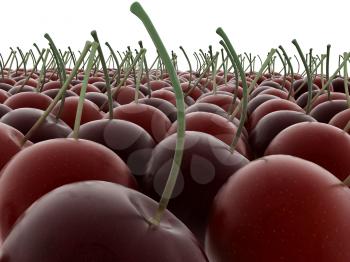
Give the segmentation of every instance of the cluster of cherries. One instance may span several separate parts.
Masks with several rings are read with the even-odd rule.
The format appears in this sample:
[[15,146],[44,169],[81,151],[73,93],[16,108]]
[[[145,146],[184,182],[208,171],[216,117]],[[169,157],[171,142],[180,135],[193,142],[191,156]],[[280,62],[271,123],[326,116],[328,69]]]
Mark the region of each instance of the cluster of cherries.
[[[200,53],[196,70],[181,71],[177,69],[175,54],[170,58],[152,23],[140,4],[135,2],[130,9],[145,25],[160,55],[150,67],[147,63],[143,45],[134,53],[129,49],[119,60],[112,48],[110,58],[117,67],[107,66],[96,32],[92,32],[93,42],[87,42],[78,59],[70,50],[62,55],[48,34],[50,49],[38,50],[39,58],[33,57],[33,69],[26,69],[26,56],[21,51],[22,65],[14,69],[6,64],[17,59],[14,49],[7,62],[1,61],[0,90],[0,262],[119,261],[321,261],[350,262],[350,192],[348,187],[350,170],[350,103],[347,70],[349,54],[344,54],[343,61],[333,75],[323,74],[323,60],[329,60],[329,53],[318,60],[310,52],[308,64],[297,43],[293,40],[305,68],[305,74],[295,73],[284,48],[272,49],[258,72],[253,69],[251,56],[248,73],[222,29],[216,30],[222,39],[222,61],[219,65],[219,52]],[[270,70],[275,53],[281,58],[285,74]],[[151,68],[158,62],[157,69]]]

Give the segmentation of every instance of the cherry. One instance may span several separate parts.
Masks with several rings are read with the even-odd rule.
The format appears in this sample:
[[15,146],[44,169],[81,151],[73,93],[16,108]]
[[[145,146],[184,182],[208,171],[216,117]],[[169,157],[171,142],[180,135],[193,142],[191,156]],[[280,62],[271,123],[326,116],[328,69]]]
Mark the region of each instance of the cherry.
[[[295,157],[283,155],[273,155],[256,160],[250,163],[236,172],[221,189],[215,198],[207,231],[205,249],[210,261],[257,261],[261,262],[282,261],[288,262],[301,261],[318,261],[322,262],[335,261],[350,261],[350,244],[347,240],[350,232],[349,222],[350,216],[350,210],[349,206],[350,192],[345,185],[326,170],[310,162]],[[305,125],[312,125],[315,123],[308,123]]]
[[[138,125],[145,129],[152,137],[155,141],[157,143],[164,139],[168,130],[171,126],[171,122],[163,112],[156,108],[152,106],[145,104],[141,104],[132,103],[120,106],[113,109],[113,118],[118,119],[129,121]],[[106,114],[104,118],[109,117]]]
[[312,104],[312,108],[313,108],[320,104],[329,100],[346,100],[346,94],[342,93],[334,92],[330,92],[328,93],[324,93],[320,95],[316,98]]
[[124,261],[135,262],[139,261],[170,262],[178,262],[182,261],[195,262],[209,261],[193,235],[183,223],[168,211],[165,211],[163,219],[157,227],[147,221],[157,207],[157,203],[144,195],[138,192],[119,185],[100,181],[91,181],[65,185],[51,192],[42,198],[30,208],[20,220],[3,245],[0,257],[0,262],[23,261],[29,262],[48,261],[52,262],[71,261],[102,261],[107,262]]
[[[308,92],[308,86],[307,82],[303,79],[298,79],[300,80],[296,80],[293,82],[294,98],[297,99],[303,94],[303,93]],[[316,84],[312,84],[312,90],[319,90],[318,86]]]
[[315,163],[323,167],[341,180],[345,180],[350,173],[350,164],[349,160],[350,154],[350,139],[349,135],[340,129],[324,123],[314,122],[309,122],[307,123],[300,123],[290,126],[279,133],[271,142],[265,151],[265,155],[280,154],[286,154],[296,156]]
[[0,104],[4,103],[10,96],[10,95],[7,91],[0,89]]
[[262,117],[272,112],[282,110],[288,110],[300,112],[304,112],[304,110],[294,103],[290,101],[283,99],[272,99],[263,103],[256,108],[251,114],[249,118],[246,127],[247,125],[248,130],[252,130],[255,127]]
[[[88,84],[92,84],[96,82],[103,82],[106,80],[102,77],[95,76],[93,77],[89,77],[88,82]],[[103,73],[102,74],[103,76]]]
[[[90,92],[95,92],[99,93],[101,92],[100,89],[95,86],[91,84],[88,84],[87,87],[86,91],[87,93]],[[83,83],[79,83],[81,84],[74,85],[71,89],[70,87],[70,91],[72,91],[77,94],[80,95],[80,94],[82,87]]]
[[260,92],[258,96],[265,94],[273,95],[277,97],[279,97],[283,99],[289,100],[293,102],[295,102],[295,101],[293,97],[287,97],[289,96],[287,92],[280,90],[281,89],[269,88],[271,89],[267,89],[261,92]]
[[4,115],[6,114],[12,110],[11,108],[3,104],[0,104],[0,118]]
[[254,152],[256,157],[260,157],[264,155],[265,150],[276,135],[286,128],[294,124],[302,122],[315,122],[316,120],[310,116],[305,114],[305,113],[287,110],[281,110],[279,111],[272,112],[262,117],[255,127],[251,132],[249,136],[249,142],[253,152]]
[[[177,180],[168,209],[184,222],[202,243],[203,242],[208,213],[215,194],[231,175],[250,161],[237,152],[231,153],[229,146],[211,135],[205,133],[193,131],[186,131],[184,148],[179,177]],[[149,195],[158,201],[165,184],[168,178],[171,165],[175,150],[176,134],[173,134],[162,141],[155,147],[149,164],[147,177],[145,179],[145,186]]]
[[333,116],[329,122],[330,125],[335,126],[349,133],[349,130],[344,130],[344,128],[346,128],[348,123],[350,120],[350,109],[347,109],[340,112]]
[[138,100],[138,103],[145,104],[152,106],[158,109],[164,113],[169,119],[172,122],[176,121],[177,117],[177,110],[175,106],[169,102],[165,100],[151,97],[152,98],[143,98]]
[[[10,89],[14,86],[6,83],[1,83],[0,81],[0,89],[6,91],[6,92],[10,90]],[[1,81],[1,77],[0,79]]]
[[[39,109],[29,108],[20,108],[11,111],[4,115],[0,120],[1,122],[6,124],[15,128],[25,135],[32,127],[41,116],[45,112]],[[34,143],[50,139],[57,138],[66,138],[68,134],[72,131],[70,127],[61,120],[57,120],[51,113],[45,120],[43,124],[39,128],[35,130],[30,139]]]
[[[268,90],[273,90],[277,88],[269,86],[259,86],[253,90],[250,95],[250,99],[254,98],[260,94],[262,92]],[[287,94],[288,94],[288,90],[284,88],[282,89],[277,89],[277,90],[283,91]],[[268,91],[270,92],[272,91]]]
[[52,99],[48,96],[44,94],[35,92],[24,92],[22,93],[18,93],[13,95],[7,99],[4,103],[6,105],[13,109],[22,108],[26,107],[27,108],[35,108],[43,110],[47,110],[46,109],[52,101]]
[[[346,93],[345,92],[344,83],[344,79],[340,77],[338,77],[332,80],[332,84],[334,92]],[[350,85],[349,81],[348,84],[348,90],[350,86]]]
[[167,101],[176,106],[176,98],[174,93],[169,90],[161,89],[154,91],[151,93],[151,97],[156,98],[162,99]]
[[[308,97],[308,92],[304,92],[306,93],[301,94],[296,101],[296,104],[300,106],[302,108],[303,108],[307,107]],[[324,91],[316,90],[312,90],[312,98],[317,94],[321,92],[322,93],[324,93]],[[314,103],[312,103],[311,108],[314,107]]]
[[249,117],[255,109],[262,104],[267,101],[273,99],[277,99],[278,97],[273,95],[267,94],[262,94],[264,95],[259,95],[251,99],[248,103],[247,108],[247,113]]
[[1,77],[0,79],[0,83],[3,83],[13,86],[15,85],[16,81],[10,78],[5,77]]
[[37,81],[37,80],[30,78],[29,79],[25,78],[23,79],[22,79],[16,82],[15,86],[22,86],[23,84],[34,87],[35,88],[36,88],[38,84]]
[[[54,89],[59,89],[61,88],[61,84],[60,81],[52,81],[45,83],[43,86],[42,91],[44,91]],[[69,89],[72,87],[68,88]]]
[[[206,95],[197,99],[196,103],[209,103],[217,105],[227,112],[231,107],[232,105],[233,100],[233,96],[230,94],[225,94],[219,93],[215,94],[211,93],[210,94],[206,94]],[[234,105],[233,110],[238,105],[240,100],[237,98]],[[240,112],[237,116],[238,119],[240,116]]]
[[[60,90],[61,89],[48,89],[50,90],[43,91],[42,94],[44,94],[52,98],[53,100],[56,97]],[[66,90],[64,94],[65,97],[75,96],[79,96],[77,94],[69,90]]]
[[[59,117],[69,126],[72,128],[74,127],[75,115],[78,106],[79,98],[78,96],[72,96],[65,98],[65,100],[64,105]],[[83,109],[81,121],[82,124],[85,123],[95,120],[101,119],[102,118],[102,114],[100,112],[98,107],[92,102],[88,100],[84,100],[83,107]],[[52,112],[53,114],[57,116],[57,115],[60,111],[61,103],[58,103],[54,108]]]
[[4,240],[8,234],[17,219],[29,206],[42,196],[52,190],[62,185],[74,182],[89,180],[102,180],[121,184],[129,187],[136,188],[136,183],[134,179],[130,174],[130,170],[126,165],[116,154],[106,147],[91,141],[61,138],[44,141],[29,147],[14,156],[2,171],[0,186],[0,208],[2,211],[0,214],[0,239]]
[[197,103],[190,106],[186,108],[185,113],[187,114],[195,112],[205,112],[217,114],[225,118],[229,117],[228,116],[227,112],[225,111],[220,107],[214,104],[208,103],[204,103]]
[[310,116],[314,117],[317,121],[325,123],[328,123],[333,116],[342,111],[348,108],[348,106],[347,101],[343,100],[333,100],[331,101],[327,101],[317,105],[310,112]]
[[[137,180],[141,180],[142,176],[145,175],[145,170],[153,149],[155,143],[151,136],[141,127],[128,121],[112,119],[113,120],[103,119],[89,122],[81,125],[78,134],[79,138],[94,141],[107,147],[117,154],[128,166]],[[69,137],[72,137],[72,132]]]
[[15,86],[8,91],[8,93],[12,95],[17,93],[24,92],[34,92],[37,90],[33,87],[28,85],[23,85],[25,86]]
[[[186,125],[186,130],[191,131],[196,131],[206,133],[211,135],[222,141],[228,145],[231,145],[233,139],[237,132],[237,126],[230,121],[217,114],[205,112],[195,112],[191,113],[187,113],[185,117]],[[237,144],[236,150],[248,159],[251,159],[251,152],[248,145],[246,144],[244,139],[240,138]],[[174,122],[170,128],[169,127],[168,135],[176,134],[177,126],[177,122]]]
[[[0,145],[1,143],[0,152],[0,172],[4,166],[8,163],[10,159],[24,148],[28,147],[29,146],[33,144],[29,141],[27,141],[22,147],[21,141],[24,137],[22,133],[21,133],[16,129],[8,125],[1,123],[0,124]],[[1,176],[1,171],[0,173],[0,178]]]
[[[114,100],[118,102],[118,103],[122,105],[131,103],[132,102],[135,100],[135,95],[136,89],[133,87],[129,86],[125,86],[116,91],[114,95]],[[138,97],[140,98],[144,98],[145,97],[143,93],[139,91],[138,93]]]
[[172,85],[167,82],[162,80],[150,80],[149,83],[144,84],[148,87],[148,84],[151,89],[153,91],[161,89],[165,87],[168,87]]
[[[103,112],[107,113],[109,109],[108,104],[108,98],[106,94],[95,92],[88,92],[90,93],[86,93],[85,98],[86,99],[92,102],[98,106]],[[113,108],[118,106],[119,104],[116,102],[114,100],[112,104]]]

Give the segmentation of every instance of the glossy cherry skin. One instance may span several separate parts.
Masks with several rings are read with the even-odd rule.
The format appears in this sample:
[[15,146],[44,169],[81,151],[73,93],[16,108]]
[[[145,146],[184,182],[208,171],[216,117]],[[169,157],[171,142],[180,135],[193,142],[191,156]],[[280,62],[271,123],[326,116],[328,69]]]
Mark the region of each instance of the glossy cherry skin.
[[[340,77],[338,77],[332,80],[332,84],[334,92],[336,92],[345,93],[344,84],[344,79]],[[350,86],[349,80],[348,83],[348,90]]]
[[[296,101],[296,105],[297,103],[301,108],[305,108],[307,106],[308,98],[308,92],[304,92],[306,93],[301,94]],[[321,91],[317,90],[313,90],[312,92],[312,96],[311,96],[312,98]],[[312,103],[311,107],[311,109],[314,104],[315,103]]]
[[225,118],[229,117],[228,116],[227,112],[220,107],[214,104],[208,103],[204,103],[196,103],[186,108],[185,113],[187,114],[195,112],[205,112],[217,114]]
[[283,99],[289,100],[293,102],[295,102],[294,98],[291,95],[288,99],[288,93],[282,90],[273,88],[269,88],[271,89],[267,89],[259,93],[258,96],[265,94],[273,95],[277,97],[279,97]]
[[324,123],[312,122],[300,123],[290,126],[279,133],[271,142],[265,151],[265,155],[282,154],[286,154],[302,158],[318,164],[326,169],[341,180],[345,180],[350,173],[350,136],[340,129]]
[[3,83],[8,84],[12,86],[14,86],[16,82],[16,81],[10,78],[6,77],[2,78],[1,76],[0,81],[0,83]]
[[1,144],[0,151],[0,178],[1,176],[1,171],[4,166],[8,163],[11,158],[23,149],[31,145],[33,144],[29,141],[25,142],[25,143],[22,148],[21,143],[21,142],[23,138],[23,134],[16,129],[8,125],[1,123],[0,124],[0,146]]
[[[344,129],[350,120],[350,109],[347,109],[340,112],[333,116],[331,120],[329,122],[330,125],[335,126],[341,129]],[[348,133],[350,132],[348,131],[347,131]]]
[[278,111],[272,112],[264,116],[258,123],[249,135],[249,142],[250,146],[256,157],[260,157],[264,155],[265,150],[276,135],[286,128],[294,124],[302,122],[316,122],[316,120],[310,116],[305,113],[287,110],[282,110]]
[[343,100],[333,100],[331,101],[327,101],[317,105],[310,112],[310,116],[314,117],[317,121],[324,123],[328,123],[333,116],[342,111],[347,109],[348,108],[347,101]]
[[20,220],[3,245],[0,257],[0,262],[32,262],[47,261],[54,262],[71,261],[80,262],[95,261],[112,262],[121,261],[136,262],[143,261],[162,262],[166,261],[173,262],[208,262],[206,256],[193,235],[183,223],[172,214],[166,210],[160,224],[156,226],[149,223],[148,219],[153,215],[157,207],[157,203],[141,193],[116,184],[100,181],[90,181],[65,185],[51,192],[42,198],[30,208]]
[[328,93],[326,92],[318,96],[312,104],[312,108],[313,108],[322,103],[331,100],[346,100],[346,94],[337,92],[330,92],[328,96]]
[[[67,97],[64,102],[63,109],[59,117],[69,126],[73,129],[79,100],[79,96],[73,96],[71,97]],[[85,99],[83,104],[83,108],[81,120],[81,124],[82,124],[95,120],[102,119],[102,113],[100,112],[98,107],[92,102],[86,99]],[[54,108],[52,112],[53,114],[57,116],[57,115],[60,111],[61,103],[59,102]]]
[[62,185],[70,183],[88,180],[102,180],[121,184],[128,187],[136,188],[137,184],[126,164],[112,151],[104,146],[91,141],[81,139],[77,140],[64,138],[66,139],[54,139],[41,142],[29,147],[14,156],[2,171],[0,186],[0,206],[2,211],[0,214],[0,240],[3,241],[10,231],[18,217],[33,203],[42,196],[52,190]]
[[[87,84],[86,93],[93,92],[101,93],[100,89],[95,86],[91,84]],[[79,83],[81,84],[74,85],[71,89],[70,87],[70,91],[71,91],[77,94],[78,95],[80,95],[81,90],[83,85],[83,83]]]
[[11,111],[12,109],[7,106],[3,104],[0,104],[0,118],[4,115]]
[[248,119],[247,125],[246,126],[248,130],[251,130],[255,128],[255,127],[262,117],[272,112],[282,110],[288,110],[300,112],[304,112],[305,111],[296,104],[290,101],[283,99],[273,99],[265,102],[258,106],[251,114]]
[[[44,94],[52,98],[53,100],[59,92],[60,89],[48,89],[50,90],[43,91],[42,94]],[[65,95],[65,97],[75,96],[79,96],[77,94],[69,90],[66,90]]]
[[[308,85],[306,80],[302,79],[301,79],[293,82],[294,96],[295,99],[298,99],[299,96],[306,92],[308,92]],[[319,87],[315,84],[312,85],[312,90],[319,90]]]
[[[80,126],[79,133],[79,138],[94,141],[107,147],[117,154],[128,166],[135,178],[140,181],[145,174],[148,161],[149,161],[155,143],[151,136],[141,127],[131,122],[117,119],[100,119],[102,120],[97,120],[86,123]],[[69,137],[73,137],[71,133]]]
[[23,86],[15,86],[8,91],[8,93],[12,95],[17,93],[26,92],[35,92],[36,89],[35,88],[31,86],[25,85],[25,86],[21,87]]
[[4,103],[10,96],[10,95],[7,91],[0,89],[0,104]]
[[14,86],[6,83],[1,83],[0,81],[0,90],[3,90],[7,92],[8,91]]
[[[222,141],[230,146],[236,134],[237,130],[237,126],[230,121],[218,115],[213,113],[203,112],[194,112],[185,114],[186,130],[191,131],[203,132],[211,135]],[[238,143],[237,142],[236,150],[248,159],[251,159],[252,155],[251,151],[248,145],[245,141],[241,136]],[[176,120],[169,129],[168,134],[169,135],[176,133],[178,125]],[[242,133],[243,137],[245,135]]]
[[[170,121],[163,112],[156,108],[152,106],[145,104],[141,104],[132,103],[120,106],[113,109],[113,118],[118,119],[129,121],[138,125],[145,129],[152,137],[155,141],[157,143],[164,139],[171,125]],[[103,117],[108,119],[108,113]]]
[[[150,86],[152,91],[158,90],[164,88],[164,87],[168,87],[172,85],[166,82],[167,81],[159,80],[152,80],[150,81],[149,82],[149,86]],[[145,83],[146,87],[148,87],[148,83]]]
[[[196,236],[203,243],[208,214],[212,202],[215,195],[219,189],[227,180],[232,175],[240,168],[247,164],[249,161],[236,151],[232,154],[229,150],[229,146],[212,136],[201,132],[190,131],[186,131],[185,138],[185,145],[183,158],[179,175],[172,197],[169,203],[168,209],[176,215],[179,219],[185,223]],[[162,141],[155,147],[149,165],[148,174],[145,180],[145,186],[147,194],[158,201],[163,191],[164,186],[169,174],[175,150],[176,134],[173,134]]]
[[[231,107],[233,102],[233,96],[230,94],[225,94],[221,93],[215,94],[211,93],[209,94],[205,94],[205,96],[201,96],[201,97],[197,99],[196,103],[209,103],[217,105],[227,112]],[[237,105],[238,105],[240,101],[239,98],[237,98],[233,107],[234,110]],[[240,111],[237,115],[238,119],[240,116]]]
[[6,105],[13,109],[22,108],[26,107],[27,108],[35,108],[43,110],[46,110],[52,101],[52,99],[46,95],[41,93],[33,92],[21,92],[23,93],[18,93],[13,95],[7,99],[4,103]]
[[206,237],[206,253],[211,261],[238,261],[261,262],[282,261],[286,262],[307,261],[329,262],[330,261],[345,262],[350,260],[350,242],[348,241],[350,232],[350,208],[349,203],[350,191],[344,184],[326,170],[313,163],[295,157],[283,155],[274,155],[259,159],[250,163],[235,173],[218,193],[214,201]]
[[278,97],[273,95],[267,94],[263,94],[265,95],[259,95],[255,97],[248,101],[247,108],[247,115],[249,116],[258,106],[267,101],[273,99],[277,99]]
[[158,109],[164,113],[169,119],[172,122],[176,121],[177,117],[177,110],[175,106],[169,102],[165,100],[158,98],[151,97],[149,98],[143,98],[138,100],[138,103],[145,104],[152,106]]
[[[105,113],[109,111],[108,98],[106,94],[95,92],[88,92],[90,93],[86,93],[85,98],[86,99],[94,103],[95,104]],[[115,101],[112,102],[112,107],[114,108],[118,106],[119,104]]]
[[[19,108],[9,112],[0,119],[0,122],[4,123],[15,128],[23,134],[25,135],[32,127],[43,114],[45,112],[39,109],[29,108]],[[31,141],[35,143],[50,139],[59,138],[65,138],[71,133],[72,129],[66,124],[61,120],[57,120],[54,115],[50,114],[45,120],[39,128],[35,130],[30,138]]]
[[[130,102],[134,102],[135,98],[136,89],[130,86],[126,86],[121,88],[114,94],[114,97],[113,97],[115,101],[122,105],[132,103]],[[138,93],[138,97],[140,98],[144,98],[145,97],[143,93],[139,91]]]

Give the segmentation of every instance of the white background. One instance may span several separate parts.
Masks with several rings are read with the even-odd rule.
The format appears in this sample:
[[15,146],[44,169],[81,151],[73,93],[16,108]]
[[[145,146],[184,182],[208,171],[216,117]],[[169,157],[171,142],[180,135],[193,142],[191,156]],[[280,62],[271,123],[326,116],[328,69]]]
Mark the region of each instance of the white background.
[[[170,50],[175,50],[180,60],[180,64],[183,69],[188,69],[179,47],[183,45],[190,55],[200,48],[207,50],[209,43],[219,49],[218,42],[220,38],[215,32],[216,28],[221,26],[229,36],[237,52],[241,53],[245,51],[265,56],[270,49],[282,44],[291,56],[296,52],[291,40],[296,38],[306,54],[311,46],[316,54],[325,53],[327,43],[331,44],[332,66],[334,70],[339,55],[346,51],[350,51],[349,26],[350,1],[299,0],[231,1],[227,0],[205,1],[172,1],[168,0],[158,1],[145,0],[140,2],[150,16],[166,46]],[[8,55],[10,46],[14,48],[18,46],[25,50],[33,47],[31,43],[36,42],[40,48],[47,47],[47,41],[43,36],[45,32],[49,33],[59,48],[64,49],[69,45],[74,50],[81,50],[86,40],[91,39],[89,31],[96,29],[102,43],[109,41],[113,48],[122,51],[129,45],[133,48],[138,47],[137,41],[142,39],[150,57],[154,58],[154,49],[149,37],[142,23],[129,10],[132,1],[102,0],[83,0],[79,1],[69,0],[53,1],[37,0],[25,1],[27,0],[8,1],[0,0],[1,33],[0,52],[4,55]]]

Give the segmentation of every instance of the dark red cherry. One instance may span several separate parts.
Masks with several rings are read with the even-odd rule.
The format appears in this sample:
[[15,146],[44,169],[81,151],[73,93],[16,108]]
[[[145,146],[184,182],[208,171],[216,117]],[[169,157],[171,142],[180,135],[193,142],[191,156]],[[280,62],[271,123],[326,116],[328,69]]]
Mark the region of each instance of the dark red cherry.
[[183,223],[172,214],[166,210],[159,225],[150,224],[148,220],[154,213],[157,207],[157,203],[141,193],[116,184],[99,181],[90,181],[65,185],[49,193],[32,206],[20,220],[3,245],[0,257],[0,262],[18,262],[22,261],[31,262],[47,261],[54,262],[71,261],[80,262],[94,261],[113,262],[120,261],[137,262],[141,261],[164,262],[204,262],[208,261],[194,236]]
[[138,103],[145,104],[152,106],[158,109],[164,113],[169,119],[172,122],[176,121],[177,117],[177,110],[175,106],[169,102],[165,100],[151,97],[152,98],[143,98],[138,100]]
[[348,108],[348,106],[347,101],[343,100],[334,100],[330,101],[327,101],[317,105],[310,112],[310,116],[311,116],[317,120],[318,122],[327,123],[330,121],[333,116],[342,111]]
[[127,166],[114,152],[102,145],[91,141],[80,139],[65,139],[53,139],[38,143],[23,150],[16,154],[2,171],[0,186],[0,208],[2,211],[0,214],[0,241],[4,240],[12,228],[17,219],[22,215],[25,210],[39,198],[57,187],[70,183],[89,180],[102,180],[121,184],[129,187],[136,188],[136,183]]
[[18,93],[13,95],[7,99],[4,103],[6,105],[13,109],[22,108],[26,107],[27,108],[35,108],[43,110],[46,110],[52,101],[52,99],[48,96],[44,94],[36,92],[21,92],[23,93]]

